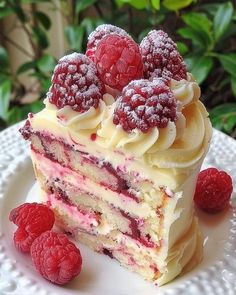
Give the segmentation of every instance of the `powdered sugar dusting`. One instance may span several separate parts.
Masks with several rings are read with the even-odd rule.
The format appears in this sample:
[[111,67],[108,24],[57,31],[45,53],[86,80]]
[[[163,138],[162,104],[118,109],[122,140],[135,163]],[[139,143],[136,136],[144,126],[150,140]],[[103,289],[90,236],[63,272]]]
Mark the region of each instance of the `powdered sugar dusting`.
[[154,127],[162,128],[166,127],[169,121],[176,121],[177,104],[173,94],[170,89],[162,79],[157,78],[152,81],[141,79],[143,80],[136,80],[129,83],[123,90],[121,95],[117,101],[117,105],[114,111],[113,123],[117,125],[120,124],[125,131],[129,132],[136,128],[145,133]]
[[114,33],[118,35],[127,37],[131,38],[129,34],[124,30],[116,26],[109,24],[103,24],[99,26],[98,26],[95,31],[94,31],[89,35],[88,40],[87,48],[96,47],[98,43],[103,37],[111,34]]
[[47,96],[50,102],[54,104],[60,109],[67,105],[71,106],[72,109],[79,112],[83,112],[88,110],[91,107],[98,108],[99,100],[102,99],[103,91],[103,85],[99,79],[97,75],[97,70],[95,65],[89,58],[82,54],[76,53],[72,53],[72,54],[65,56],[60,59],[58,64],[55,68],[54,73],[52,77],[52,85],[49,90]]
[[166,33],[161,30],[157,31],[152,29],[148,34],[142,41],[140,45],[144,66],[144,73],[146,78],[161,77],[168,80],[172,78],[176,80],[186,79],[187,77],[186,67],[183,60],[178,51],[175,43]]

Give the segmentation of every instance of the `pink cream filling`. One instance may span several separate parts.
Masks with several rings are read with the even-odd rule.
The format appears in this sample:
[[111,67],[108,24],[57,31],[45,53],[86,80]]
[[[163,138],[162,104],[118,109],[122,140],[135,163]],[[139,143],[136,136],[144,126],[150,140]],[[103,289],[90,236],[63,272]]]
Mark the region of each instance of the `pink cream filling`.
[[[55,177],[62,178],[62,179],[67,176],[70,177],[71,175],[76,179],[76,183],[81,187],[81,189],[88,193],[90,193],[89,192],[86,187],[86,183],[87,177],[83,175],[81,175],[77,172],[75,172],[69,168],[63,166],[57,162],[52,159],[49,159],[32,148],[34,155],[37,159],[38,163],[40,163],[41,166],[42,164],[44,168],[47,172],[47,177],[52,178],[57,178]],[[126,198],[129,194],[129,192],[117,192],[114,190],[124,202],[127,201],[136,201],[132,198]],[[109,186],[105,186],[104,183],[97,183],[97,185],[106,189],[110,189],[110,187]]]
[[83,229],[89,232],[91,232],[92,227],[95,227],[99,226],[100,222],[100,214],[97,213],[93,213],[86,210],[82,209],[78,206],[72,204],[68,204],[63,201],[63,200],[58,198],[55,194],[48,194],[47,197],[47,201],[52,207],[52,204],[57,206],[61,208],[65,211],[70,214],[70,218],[71,217],[78,222],[79,226]]

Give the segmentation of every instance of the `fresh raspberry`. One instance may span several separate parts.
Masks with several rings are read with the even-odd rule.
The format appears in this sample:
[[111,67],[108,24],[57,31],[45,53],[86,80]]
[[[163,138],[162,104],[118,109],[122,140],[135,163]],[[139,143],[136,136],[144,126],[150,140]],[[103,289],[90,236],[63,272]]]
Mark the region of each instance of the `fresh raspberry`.
[[113,121],[116,125],[120,124],[125,131],[129,132],[136,128],[145,133],[154,127],[162,128],[166,127],[169,121],[176,121],[176,113],[177,103],[171,90],[161,78],[157,78],[152,81],[142,79],[130,82],[122,91],[120,98],[118,98],[116,107],[114,113]]
[[26,231],[24,227],[20,227],[15,231],[14,235],[13,240],[16,248],[20,251],[24,253],[28,253],[30,252],[30,248],[33,242],[38,236],[37,234],[34,234]]
[[23,252],[30,252],[30,247],[35,238],[39,236],[42,233],[52,228],[55,220],[54,213],[50,208],[45,205],[36,203],[25,203],[14,209],[10,212],[9,216],[9,220],[18,226],[18,228],[14,235],[14,241],[16,248]]
[[100,79],[107,85],[115,89],[122,90],[131,80],[138,79],[143,77],[143,65],[141,56],[138,45],[134,41],[129,38],[113,34],[105,37],[98,43],[97,49],[95,55],[95,63],[96,63]]
[[132,39],[125,30],[122,29],[118,27],[108,24],[105,24],[98,26],[95,31],[94,31],[89,35],[88,40],[86,54],[93,62],[94,60],[95,52],[97,48],[97,46],[100,40],[104,37],[111,34],[115,34],[121,36],[128,37],[131,39]]
[[97,70],[95,65],[89,58],[82,54],[76,53],[72,53],[72,54],[62,57],[59,61],[58,65],[55,67],[53,76],[52,77],[52,84],[47,95],[51,103],[55,105],[60,109],[66,106],[70,106],[74,110],[81,113],[87,111],[92,107],[97,108],[99,104],[99,100],[103,98],[102,97],[104,90],[103,84],[102,84],[97,75]]
[[40,274],[46,279],[53,283],[62,285],[68,282],[81,273],[82,260],[80,252],[78,248],[71,242],[69,240],[65,234],[61,234],[50,231],[46,231],[37,238],[34,241],[31,247],[31,255],[33,263]]
[[227,207],[233,190],[232,181],[231,177],[224,171],[220,171],[215,168],[209,168],[200,172],[198,176],[197,184],[195,193],[194,200],[197,206],[203,210],[209,213],[216,213],[221,211]]
[[168,80],[172,78],[176,80],[187,79],[187,74],[186,67],[184,63],[183,59],[179,53],[176,45],[170,37],[166,33],[161,30],[151,30],[148,34],[142,41],[140,45],[140,48],[144,65],[144,77],[148,79],[155,77],[160,77],[164,78]]

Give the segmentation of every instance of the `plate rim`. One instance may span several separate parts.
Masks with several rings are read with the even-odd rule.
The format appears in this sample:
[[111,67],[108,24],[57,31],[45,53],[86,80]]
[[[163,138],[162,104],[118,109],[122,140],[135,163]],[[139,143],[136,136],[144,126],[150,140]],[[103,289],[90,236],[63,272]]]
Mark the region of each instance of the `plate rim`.
[[[217,259],[213,265],[209,266],[207,270],[203,270],[198,274],[182,283],[178,286],[168,288],[168,284],[158,289],[158,295],[160,291],[162,295],[192,294],[196,294],[193,287],[199,285],[202,294],[211,294],[211,289],[203,286],[204,282],[209,281],[214,277],[214,285],[212,282],[212,288],[220,288],[224,291],[212,294],[235,294],[236,292],[236,264],[234,268],[230,262],[230,257],[234,256],[236,262],[236,238],[234,237],[236,233],[236,197],[235,193],[236,185],[236,170],[231,159],[236,156],[236,141],[229,136],[218,130],[213,129],[213,135],[210,150],[206,159],[206,165],[219,167],[227,163],[227,168],[230,172],[234,183],[234,196],[232,199],[232,217],[230,221],[231,226],[229,239],[224,248],[225,253],[221,259]],[[29,145],[21,137],[18,130],[24,123],[24,120],[7,128],[0,132],[0,142],[5,144],[3,148],[0,152],[0,213],[5,200],[4,196],[6,189],[10,182],[10,176],[15,173],[25,162],[29,155]],[[4,239],[2,232],[2,226],[0,222],[0,278],[8,271],[12,269],[15,264],[14,257],[9,257],[7,252],[1,244]],[[0,291],[7,294],[20,294],[21,290],[18,290],[17,280],[19,280],[19,276],[13,277],[9,275],[9,280],[2,282],[0,281]],[[54,295],[53,292],[47,290],[41,294],[49,295]],[[193,293],[189,293],[190,287],[193,288]],[[20,273],[22,277],[27,279],[23,273]],[[232,278],[226,278],[229,276],[235,278],[234,282]],[[225,152],[225,148],[229,149],[228,153]],[[187,287],[187,294],[185,291]],[[40,290],[44,291],[44,288]],[[219,284],[216,283],[218,280]]]

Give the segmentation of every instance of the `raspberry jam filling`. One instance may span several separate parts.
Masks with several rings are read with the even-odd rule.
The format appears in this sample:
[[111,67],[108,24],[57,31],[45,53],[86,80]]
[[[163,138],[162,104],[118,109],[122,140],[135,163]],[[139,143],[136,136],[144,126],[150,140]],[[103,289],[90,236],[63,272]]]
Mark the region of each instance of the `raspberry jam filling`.
[[129,228],[130,226],[131,233],[124,233],[128,236],[136,240],[146,247],[152,248],[156,245],[151,241],[151,238],[149,234],[145,235],[145,237],[141,236],[141,232],[139,228],[139,219],[136,219],[132,217],[128,214],[122,210],[119,210],[122,216],[129,220]]
[[102,251],[102,253],[108,256],[112,259],[114,258],[112,253],[113,252],[105,248],[103,248]]
[[[100,169],[104,169],[105,172],[109,174],[109,178],[112,178],[112,183],[107,181],[106,177],[99,183],[103,186],[115,192],[119,193],[128,198],[133,200],[138,203],[139,199],[134,193],[130,191],[131,187],[130,187],[125,179],[120,176],[121,172],[119,168],[117,172],[109,162],[99,160],[99,159],[85,152],[80,151],[73,149],[70,145],[66,144],[62,139],[59,140],[51,137],[50,135],[44,134],[37,132],[32,133],[29,124],[26,124],[21,130],[22,135],[26,136],[28,140],[32,134],[36,135],[39,138],[44,150],[44,155],[50,160],[58,163],[64,167],[68,168],[76,172],[70,163],[71,162],[70,151],[76,152],[84,162],[88,163],[95,166],[95,167]],[[50,152],[48,145],[55,144],[59,144],[62,148],[63,147],[65,163],[56,158],[54,153]],[[35,146],[34,147],[31,143],[31,147],[36,153],[40,153]]]
[[76,214],[83,225],[87,224],[91,227],[98,227],[101,222],[101,215],[100,213],[95,211],[91,212],[91,210],[86,210],[86,209],[74,204],[69,198],[66,193],[61,188],[53,186],[49,186],[51,187],[47,190],[50,192],[50,199],[52,196],[56,199],[63,202],[67,206],[67,210],[70,206],[70,210],[75,209],[79,213],[77,214]]
[[[127,213],[121,209],[117,209],[113,208],[117,211],[126,219],[130,222],[129,223],[130,233],[125,232],[121,232],[124,234],[137,241],[146,247],[151,248],[152,248],[156,245],[151,241],[151,238],[149,234],[147,234],[144,236],[141,235],[140,227],[142,226],[143,222],[140,218],[136,218],[132,217]],[[73,204],[71,200],[69,198],[65,191],[64,192],[61,188],[50,185],[48,191],[49,194],[53,194],[57,200],[63,201],[67,206],[73,207],[77,209],[80,214],[84,215],[86,219],[91,218],[96,220],[98,225],[101,224],[101,215],[103,215],[99,212],[94,211],[92,212],[80,207],[80,206]],[[55,183],[59,181],[56,179],[51,183]]]

